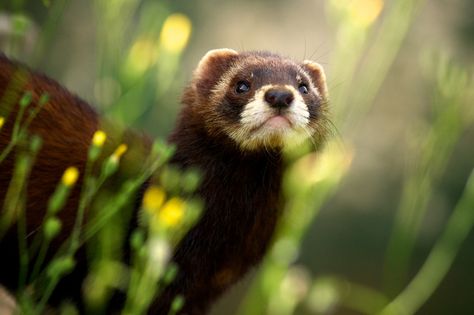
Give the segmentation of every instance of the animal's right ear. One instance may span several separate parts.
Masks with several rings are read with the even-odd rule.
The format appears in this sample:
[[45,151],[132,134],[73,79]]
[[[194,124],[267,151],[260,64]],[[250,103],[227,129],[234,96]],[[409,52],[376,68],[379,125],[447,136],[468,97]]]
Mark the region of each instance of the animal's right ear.
[[229,68],[237,57],[239,53],[234,50],[225,48],[221,49],[210,50],[200,61],[194,73],[194,88],[202,95],[209,96],[212,90],[222,76]]
[[327,86],[325,73],[323,67],[319,64],[313,61],[309,60],[305,60],[304,62],[303,60],[303,67],[307,72],[310,76],[313,82],[324,100],[328,98],[328,90]]

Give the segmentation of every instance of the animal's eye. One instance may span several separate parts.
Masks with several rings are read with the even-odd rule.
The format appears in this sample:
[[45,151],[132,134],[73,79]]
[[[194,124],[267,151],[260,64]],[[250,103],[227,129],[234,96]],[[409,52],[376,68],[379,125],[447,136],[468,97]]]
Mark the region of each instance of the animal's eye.
[[248,92],[250,89],[250,83],[246,81],[239,81],[236,86],[236,92],[240,94],[243,93]]
[[309,93],[307,85],[303,83],[302,83],[300,84],[299,84],[298,88],[299,92],[303,94],[307,94]]

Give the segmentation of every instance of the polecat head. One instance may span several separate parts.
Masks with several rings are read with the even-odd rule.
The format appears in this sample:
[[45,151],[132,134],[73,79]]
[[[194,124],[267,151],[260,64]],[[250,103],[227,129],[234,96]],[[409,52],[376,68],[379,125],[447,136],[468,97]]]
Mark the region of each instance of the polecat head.
[[326,133],[327,90],[323,68],[318,64],[311,61],[295,62],[277,55],[265,52],[238,52],[228,49],[211,50],[203,57],[195,71],[190,91],[193,95],[193,111],[199,115],[210,135],[225,134],[230,138],[243,150],[252,151],[265,148],[280,148],[301,143],[308,138],[319,141]]

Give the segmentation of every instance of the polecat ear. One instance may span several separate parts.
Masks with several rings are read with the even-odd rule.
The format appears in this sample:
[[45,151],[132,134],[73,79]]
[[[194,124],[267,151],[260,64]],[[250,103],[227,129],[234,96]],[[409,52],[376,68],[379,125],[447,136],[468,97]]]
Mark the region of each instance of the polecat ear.
[[326,82],[326,78],[325,73],[323,67],[319,64],[313,61],[309,60],[305,60],[302,65],[304,69],[310,76],[313,82],[317,88],[323,98],[326,99],[328,98],[328,90]]
[[200,61],[194,73],[194,87],[197,91],[206,96],[208,96],[221,77],[227,70],[231,66],[233,61],[237,58],[238,54],[235,50],[225,48],[221,49],[216,49],[208,51]]

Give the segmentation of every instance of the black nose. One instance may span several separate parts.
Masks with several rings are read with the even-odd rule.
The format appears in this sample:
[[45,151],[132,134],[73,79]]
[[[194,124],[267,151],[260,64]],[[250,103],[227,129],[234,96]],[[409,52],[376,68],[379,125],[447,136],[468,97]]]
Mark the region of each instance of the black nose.
[[293,93],[291,91],[284,89],[271,89],[266,92],[264,96],[265,100],[271,107],[280,109],[289,107],[294,99]]

